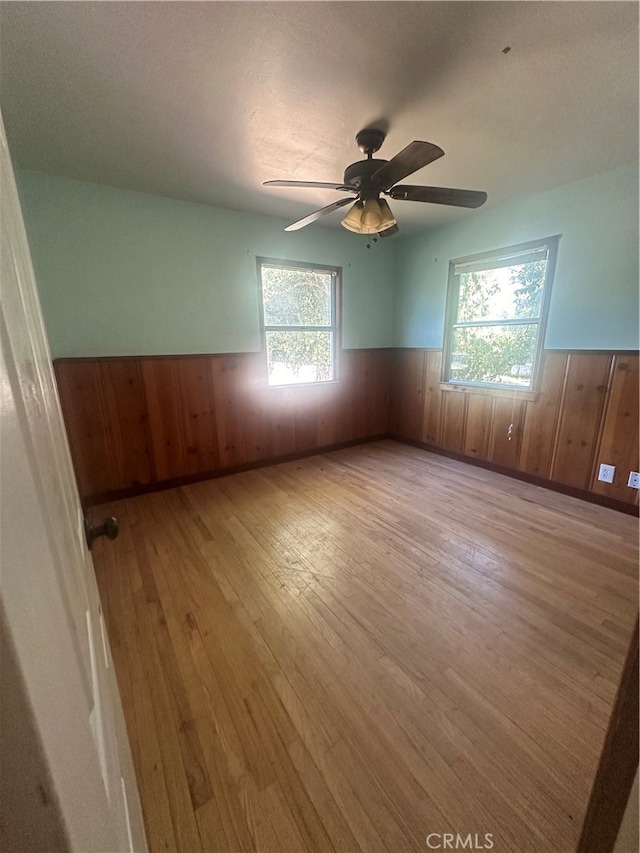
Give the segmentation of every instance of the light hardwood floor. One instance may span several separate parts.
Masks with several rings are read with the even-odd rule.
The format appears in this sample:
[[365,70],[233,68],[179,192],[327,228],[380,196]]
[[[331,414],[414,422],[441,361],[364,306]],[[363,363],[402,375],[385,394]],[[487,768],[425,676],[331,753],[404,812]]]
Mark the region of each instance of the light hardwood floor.
[[633,518],[389,440],[93,508],[94,522],[113,511],[123,531],[118,541],[95,543],[94,558],[138,779],[151,851],[426,851],[429,833],[493,834],[493,850],[567,853],[575,848],[637,606],[637,521]]

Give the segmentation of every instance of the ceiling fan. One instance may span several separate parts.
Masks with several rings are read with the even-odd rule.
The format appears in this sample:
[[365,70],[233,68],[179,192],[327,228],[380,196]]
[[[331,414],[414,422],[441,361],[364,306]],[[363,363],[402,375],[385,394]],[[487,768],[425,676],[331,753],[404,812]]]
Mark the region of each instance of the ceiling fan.
[[353,163],[345,169],[343,183],[275,180],[264,182],[264,186],[303,187],[332,189],[352,194],[320,209],[286,227],[285,231],[297,230],[348,204],[354,203],[340,224],[355,233],[374,234],[384,237],[397,233],[399,228],[387,201],[380,195],[386,195],[393,199],[424,202],[477,209],[487,200],[486,192],[448,188],[397,184],[401,180],[444,155],[444,151],[437,145],[422,141],[413,141],[389,161],[373,158],[373,154],[379,150],[386,135],[381,129],[369,128],[359,132],[356,137],[357,145],[367,159]]

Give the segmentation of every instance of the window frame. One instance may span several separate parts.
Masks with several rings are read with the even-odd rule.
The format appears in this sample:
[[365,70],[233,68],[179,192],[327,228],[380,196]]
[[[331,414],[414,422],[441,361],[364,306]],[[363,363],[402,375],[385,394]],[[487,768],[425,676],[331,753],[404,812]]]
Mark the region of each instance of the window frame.
[[[544,345],[550,300],[556,265],[558,246],[561,234],[551,236],[453,259],[449,263],[441,383],[442,390],[454,390],[487,394],[514,394],[529,397],[538,393],[540,385],[540,372],[539,368]],[[452,345],[459,303],[460,281],[461,273],[455,274],[455,267],[465,264],[472,264],[495,260],[497,269],[501,260],[536,250],[546,246],[548,253],[546,270],[539,317],[535,323],[538,327],[533,362],[531,383],[529,387],[491,382],[480,382],[469,380],[450,379],[451,369]],[[504,321],[477,322],[478,326],[498,326],[533,325],[530,320],[524,318],[515,322],[511,319]],[[470,321],[466,327],[470,327],[477,321]]]
[[[261,350],[263,355],[264,381],[267,388],[277,389],[303,387],[323,387],[340,382],[340,368],[342,312],[342,268],[334,265],[261,257],[256,257],[260,320]],[[264,266],[293,270],[318,272],[332,275],[331,308],[331,326],[312,326],[308,325],[298,326],[274,326],[265,324],[265,318],[262,277],[262,270]],[[269,383],[268,366],[267,333],[271,331],[327,331],[333,333],[332,361],[333,375],[331,379],[273,385]]]

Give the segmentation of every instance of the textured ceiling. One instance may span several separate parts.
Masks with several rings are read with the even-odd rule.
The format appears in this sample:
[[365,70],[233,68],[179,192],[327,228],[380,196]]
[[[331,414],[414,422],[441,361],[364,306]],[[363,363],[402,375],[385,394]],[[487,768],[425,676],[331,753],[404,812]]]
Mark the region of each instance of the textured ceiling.
[[[14,160],[23,168],[181,199],[295,219],[340,197],[334,191],[267,189],[261,182],[275,178],[339,181],[346,165],[361,158],[353,138],[366,125],[383,122],[390,132],[378,156],[388,159],[414,138],[435,142],[447,155],[411,177],[410,182],[486,190],[489,207],[630,162],[638,157],[638,4],[633,2],[134,2],[4,2],[0,14],[0,100]],[[392,203],[404,232],[475,214],[439,206],[398,201]],[[337,226],[341,215],[335,212],[322,223]]]

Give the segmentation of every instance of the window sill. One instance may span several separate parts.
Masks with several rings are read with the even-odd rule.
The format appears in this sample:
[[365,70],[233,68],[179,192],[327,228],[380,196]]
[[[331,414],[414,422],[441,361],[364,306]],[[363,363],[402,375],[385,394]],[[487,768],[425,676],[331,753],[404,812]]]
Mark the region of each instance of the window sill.
[[494,397],[523,400],[524,401],[536,401],[538,398],[538,392],[529,390],[525,390],[505,388],[497,388],[444,382],[440,382],[440,390],[455,393],[466,393]]
[[326,380],[309,382],[278,384],[273,384],[265,383],[264,387],[269,390],[297,389],[310,388],[319,388],[336,385],[340,384],[341,379],[334,379],[330,380]]

